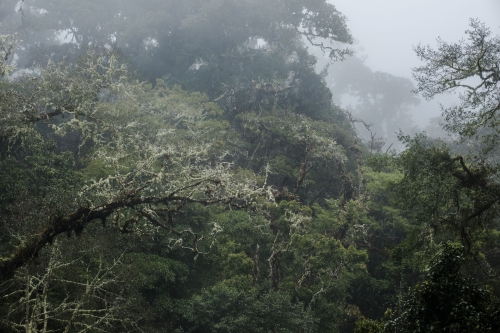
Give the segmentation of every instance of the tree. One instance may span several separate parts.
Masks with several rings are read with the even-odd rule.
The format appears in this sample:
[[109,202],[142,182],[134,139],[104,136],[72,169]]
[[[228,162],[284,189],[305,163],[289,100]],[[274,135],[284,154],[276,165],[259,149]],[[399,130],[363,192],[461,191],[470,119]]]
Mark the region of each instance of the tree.
[[[462,249],[449,243],[444,243],[440,252],[433,258],[425,275],[425,280],[411,289],[403,306],[404,311],[401,315],[394,319],[387,318],[381,323],[366,320],[359,323],[356,332],[360,333],[393,332],[491,332],[500,329],[498,301],[490,290],[481,287],[472,279],[464,277],[460,270],[465,260]],[[387,316],[391,315],[390,310]]]
[[496,256],[499,244],[498,224],[500,192],[498,180],[499,162],[495,148],[498,126],[496,118],[499,102],[498,77],[499,37],[489,39],[490,31],[476,20],[471,20],[472,30],[468,31],[469,43],[448,44],[438,39],[438,51],[420,46],[416,48],[417,55],[428,63],[414,70],[414,76],[418,83],[418,89],[427,98],[449,91],[459,91],[461,101],[459,106],[443,109],[445,128],[455,134],[456,141],[446,142],[419,134],[414,137],[398,135],[407,148],[394,160],[396,168],[401,174],[401,179],[390,186],[398,198],[398,206],[408,212],[408,220],[413,223],[406,238],[393,252],[394,257],[411,258],[415,266],[424,268],[425,262],[430,258],[429,264],[423,271],[423,281],[410,289],[405,302],[401,303],[396,312],[388,311],[381,321],[365,320],[358,323],[357,332],[455,332],[470,331],[485,332],[498,330],[498,263]]
[[39,258],[36,265],[30,264],[17,271],[14,279],[2,285],[2,317],[0,324],[3,330],[15,332],[108,332],[116,327],[126,332],[138,331],[137,322],[140,318],[128,311],[132,303],[122,286],[125,282],[116,274],[122,264],[120,257],[114,260],[99,258],[90,261],[86,260],[92,249],[78,253],[79,258],[68,259],[68,255],[63,255],[63,250],[67,251],[68,247],[56,242],[47,254]]
[[499,185],[496,179],[499,169],[496,147],[498,129],[496,117],[500,106],[499,73],[500,47],[500,37],[490,38],[491,31],[477,20],[470,20],[471,30],[465,31],[468,35],[468,42],[463,40],[458,43],[450,44],[438,39],[438,49],[434,50],[429,47],[418,46],[415,50],[417,54],[426,64],[413,70],[418,84],[418,90],[427,98],[446,92],[458,92],[461,102],[458,106],[443,108],[444,128],[458,135],[458,143],[446,144],[437,140],[430,140],[423,135],[417,136],[413,139],[402,137],[407,144],[407,149],[401,156],[399,160],[403,178],[399,185],[403,205],[418,214],[417,220],[428,226],[432,233],[427,235],[427,244],[453,239],[460,240],[467,254],[474,254],[485,274],[491,278],[495,275],[492,268],[484,259],[490,262],[495,261],[489,253],[498,247],[497,229],[498,203],[500,197]]
[[[336,63],[328,67],[328,74],[325,78],[332,92],[334,102],[340,105],[345,98],[353,104],[348,106],[360,124],[357,129],[369,144],[369,135],[373,136],[372,140],[377,135],[392,144],[398,141],[395,132],[402,130],[406,133],[413,131],[410,110],[412,106],[418,105],[420,101],[412,92],[414,85],[408,78],[398,77],[385,72],[373,71],[365,65],[363,60],[354,56],[342,62]],[[368,124],[369,130],[364,129]]]
[[421,135],[411,139],[407,137],[401,138],[407,143],[407,149],[402,153],[397,162],[404,178],[395,186],[400,195],[400,204],[410,212],[415,213],[414,218],[419,224],[428,226],[432,231],[432,236],[428,234],[427,244],[436,244],[450,237],[454,237],[462,243],[468,253],[477,253],[481,247],[490,245],[495,247],[494,235],[497,227],[496,216],[498,216],[499,184],[489,177],[495,174],[496,170],[486,164],[473,164],[469,162],[462,155],[455,155],[451,148],[444,143],[439,141],[435,142]]
[[[178,88],[168,89],[160,80],[155,87],[130,79],[126,68],[113,53],[90,51],[72,62],[55,64],[49,61],[48,67],[40,69],[40,74],[13,82],[3,81],[7,88],[2,90],[0,129],[2,136],[2,165],[6,166],[16,164],[21,168],[28,163],[36,151],[48,144],[58,135],[77,135],[79,139],[75,154],[79,155],[77,160],[84,168],[80,171],[72,170],[84,178],[81,183],[73,182],[69,194],[62,188],[53,185],[60,180],[48,177],[45,183],[40,184],[45,190],[41,192],[25,192],[3,207],[3,237],[10,238],[0,264],[1,279],[9,278],[15,270],[26,263],[57,236],[62,233],[79,235],[89,223],[99,220],[105,225],[110,222],[124,233],[163,227],[173,234],[179,236],[192,234],[194,240],[189,248],[197,254],[199,237],[188,230],[176,230],[172,227],[173,217],[183,207],[191,203],[218,204],[241,208],[250,205],[262,192],[263,183],[250,174],[239,175],[231,169],[230,152],[217,150],[225,125],[210,120],[210,115],[217,115],[221,110],[200,94],[189,94]],[[35,197],[40,206],[22,205]],[[57,158],[50,150],[41,159]],[[44,202],[49,196],[54,204],[48,207]],[[24,184],[28,189],[33,185],[32,181]]]
[[[354,279],[365,274],[366,253],[344,239],[339,240],[315,227],[309,204],[326,205],[326,199],[337,199],[340,207],[332,213],[348,221],[358,206],[347,203],[359,194],[361,155],[348,117],[331,103],[331,93],[314,69],[315,58],[308,53],[305,45],[321,43],[319,38],[349,43],[350,35],[343,16],[325,0],[247,1],[144,1],[63,1],[27,0],[22,12],[10,14],[23,25],[22,46],[16,49],[16,61],[23,70],[2,81],[4,89],[0,90],[0,229],[0,277],[8,282],[26,267],[38,262],[63,237],[80,237],[77,243],[85,247],[105,242],[114,252],[126,245],[122,261],[126,266],[117,270],[127,292],[140,302],[141,329],[145,331],[204,330],[303,331],[338,331],[350,325],[359,312],[349,299],[349,290]],[[326,45],[322,48],[335,59],[350,53]],[[113,228],[127,235],[127,241],[105,240],[105,235],[118,235]],[[73,267],[64,272],[67,281],[79,268]],[[51,295],[57,304],[65,304],[63,295]],[[100,257],[96,252],[87,259],[95,263]],[[68,33],[64,44],[58,36]]]
[[251,278],[240,277],[226,280],[214,286],[189,300],[185,315],[191,323],[192,328],[188,331],[199,332],[229,332],[242,331],[254,333],[261,332],[310,332],[315,330],[316,322],[311,313],[305,309],[300,302],[293,302],[289,294],[282,291],[271,291],[263,292],[251,286]]
[[0,78],[9,75],[9,72],[13,72],[13,67],[9,65],[9,62],[8,62],[13,54],[14,49],[16,40],[15,36],[11,34],[7,35],[0,35]]
[[[267,160],[281,151],[293,152],[295,145],[287,147],[286,138],[280,146],[272,145],[273,139],[260,142],[266,138],[245,131],[246,121],[242,121],[262,112],[277,117],[300,114],[308,118],[295,118],[297,122],[309,118],[327,121],[331,129],[325,134],[337,140],[337,145],[347,148],[353,142],[354,134],[342,111],[332,105],[330,91],[314,70],[315,59],[304,48],[311,43],[319,45],[335,59],[340,59],[349,52],[343,48],[333,47],[324,40],[350,44],[351,37],[342,14],[332,5],[323,0],[291,1],[198,1],[168,2],[151,0],[139,5],[133,1],[55,1],[36,0],[31,7],[25,9],[25,21],[30,33],[23,38],[26,52],[19,51],[20,64],[29,67],[34,63],[46,63],[44,54],[53,53],[55,58],[72,57],[89,45],[115,48],[142,75],[154,85],[158,77],[162,77],[167,85],[180,84],[185,90],[203,92],[224,110],[223,118],[230,122],[232,133],[230,149],[238,154],[237,165],[260,173],[267,164]],[[323,163],[324,173],[317,178],[327,178],[332,181],[314,183],[324,188],[317,190],[310,184],[313,199],[328,191],[331,196],[335,195],[338,182],[334,174],[338,168],[330,169]],[[55,31],[70,32],[68,38],[75,36],[72,42],[56,45],[53,41]],[[298,179],[289,179],[290,184],[274,184],[280,186],[295,187]],[[51,38],[39,37],[36,31],[44,31],[51,34]],[[301,36],[309,37],[309,41],[302,43]],[[295,165],[295,173],[299,172],[300,162]],[[351,160],[352,154],[347,150],[346,154]],[[281,130],[283,136],[292,135]],[[271,127],[272,134],[279,132]]]
[[481,268],[475,271],[493,285],[498,285],[494,254],[498,248],[498,205],[500,194],[497,178],[499,167],[495,146],[498,127],[495,119],[499,104],[498,67],[500,41],[499,37],[489,38],[490,31],[477,20],[471,20],[471,30],[467,31],[470,41],[451,44],[438,40],[438,50],[433,50],[429,47],[418,46],[415,50],[417,54],[426,64],[413,70],[418,84],[418,90],[427,98],[431,98],[437,94],[458,91],[461,101],[457,107],[443,108],[444,127],[456,135],[457,142],[446,142],[436,139],[430,139],[424,134],[412,138],[400,134],[400,138],[406,145],[406,150],[395,160],[403,178],[392,187],[399,193],[399,206],[411,213],[416,228],[411,237],[413,245],[423,257],[435,252],[441,242],[452,240],[462,243],[468,258]]
[[[65,34],[77,48],[96,47],[113,47],[123,52],[131,62],[136,70],[153,82],[160,77],[169,76],[173,82],[207,94],[212,98],[220,96],[225,85],[236,85],[243,76],[240,71],[251,66],[254,73],[266,71],[258,71],[259,62],[254,60],[266,54],[274,55],[266,65],[271,65],[272,60],[289,58],[302,48],[301,37],[329,53],[332,59],[341,59],[351,51],[324,44],[323,39],[344,43],[351,43],[352,39],[345,22],[345,18],[335,7],[324,0],[251,1],[217,0],[206,1],[194,0],[180,2],[173,0],[165,1],[149,0],[139,5],[134,1],[59,1],[32,0],[23,10],[23,27],[27,33],[24,37],[25,56],[21,56],[20,63],[29,67],[35,62],[43,62],[45,53],[61,54],[68,51],[65,45],[56,46],[55,40],[59,34]],[[259,39],[264,41],[269,47],[265,49],[256,46]],[[258,76],[245,79],[246,85]],[[13,9],[16,2],[10,2]]]
[[468,42],[462,40],[457,43],[451,44],[438,39],[438,49],[434,50],[420,45],[416,47],[415,51],[420,59],[426,62],[424,66],[413,68],[413,75],[418,85],[417,91],[422,93],[428,99],[445,92],[459,92],[460,104],[452,107],[443,108],[443,112],[446,118],[445,128],[451,132],[461,134],[464,138],[474,135],[482,128],[489,128],[494,133],[498,133],[498,113],[500,106],[500,36],[490,37],[491,32],[482,22],[472,18],[470,22],[471,30],[465,31],[468,35]]
[[[261,170],[268,165],[274,171],[269,176],[269,184],[273,184],[273,191],[277,201],[294,198],[309,203],[331,197],[337,197],[342,191],[342,184],[349,181],[342,179],[346,173],[349,151],[345,151],[344,147],[335,140],[336,136],[342,138],[338,124],[321,121],[315,121],[308,117],[295,114],[286,109],[277,108],[270,112],[247,112],[237,117],[237,126],[242,129],[242,139],[251,144],[253,149],[249,149],[250,156],[242,157],[247,166],[255,170]],[[353,194],[346,193],[346,197]]]

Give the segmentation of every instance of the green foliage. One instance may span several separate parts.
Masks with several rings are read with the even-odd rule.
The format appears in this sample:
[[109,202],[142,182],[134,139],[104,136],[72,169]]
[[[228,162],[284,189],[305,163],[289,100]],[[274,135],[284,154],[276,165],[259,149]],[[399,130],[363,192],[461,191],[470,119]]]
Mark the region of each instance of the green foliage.
[[381,323],[367,320],[359,321],[356,332],[444,332],[448,331],[467,332],[496,332],[500,327],[500,322],[498,318],[499,300],[486,288],[481,287],[473,279],[464,277],[461,272],[461,268],[465,260],[463,253],[463,248],[448,243],[444,243],[440,252],[431,260],[430,265],[423,281],[411,289],[403,305],[403,312],[394,319],[389,318],[393,315],[390,311]]
[[[406,296],[400,295],[401,302],[390,307],[397,311],[388,310],[381,320],[364,319],[357,322],[356,332],[493,332],[499,330],[498,311],[498,262],[492,254],[498,250],[498,177],[497,153],[491,144],[495,142],[496,125],[492,123],[496,117],[498,70],[494,64],[498,54],[498,38],[489,38],[490,31],[477,20],[471,20],[472,31],[468,31],[469,41],[451,45],[440,40],[437,51],[419,46],[416,50],[418,56],[428,63],[413,70],[419,85],[418,89],[428,98],[450,90],[459,90],[462,103],[458,106],[444,109],[447,130],[460,134],[458,143],[447,144],[440,140],[430,139],[423,133],[412,138],[400,134],[400,138],[407,148],[395,158],[377,156],[368,162],[375,171],[395,171],[388,190],[391,210],[397,213],[396,207],[406,211],[399,221],[406,231],[391,252],[396,269],[401,274],[409,274],[405,280],[411,282],[411,272],[407,272],[403,267],[426,268],[420,282],[410,289]],[[478,84],[471,83],[474,77],[480,80]],[[380,201],[372,196],[372,204]],[[389,266],[384,265],[384,270],[390,273]]]
[[343,172],[347,173],[352,155],[337,139],[341,140],[345,139],[342,126],[330,120],[326,121],[314,120],[304,115],[298,115],[287,110],[275,109],[270,112],[247,112],[236,117],[236,126],[242,131],[242,138],[247,144],[247,157],[243,163],[257,171],[269,167],[268,184],[274,185],[273,190],[278,198],[297,196],[304,202],[313,202],[317,200],[321,202],[330,197],[337,197],[342,190],[342,184],[351,180],[343,176]]
[[499,108],[500,70],[498,66],[500,59],[500,36],[490,37],[491,31],[477,19],[470,19],[470,25],[471,29],[467,31],[468,41],[463,40],[457,43],[451,44],[438,39],[438,46],[436,50],[420,45],[415,49],[418,57],[427,64],[413,69],[414,78],[418,81],[418,91],[423,93],[424,97],[429,99],[436,95],[449,91],[458,91],[461,102],[459,105],[442,109],[446,120],[445,128],[451,132],[460,134],[465,138],[476,134],[485,128],[491,129],[491,133],[486,135],[486,140],[495,146],[498,131],[497,120]]
[[491,292],[478,286],[473,280],[463,277],[459,271],[464,260],[462,248],[444,244],[442,252],[435,257],[431,262],[425,281],[415,287],[410,293],[409,298],[405,305],[405,311],[403,318],[405,330],[411,332],[441,332],[449,330],[455,330],[481,332],[495,331],[500,328],[498,320],[498,301],[492,298]]
[[[23,41],[14,34],[0,37],[0,278],[8,291],[0,307],[4,328],[35,331],[43,320],[46,330],[71,332],[77,327],[88,331],[201,332],[351,332],[358,320],[358,332],[381,332],[385,330],[436,331],[454,328],[476,330],[481,320],[497,330],[494,273],[487,280],[492,288],[483,288],[461,274],[476,260],[491,274],[499,267],[492,259],[498,249],[497,201],[499,197],[496,161],[457,154],[455,148],[423,137],[401,137],[407,146],[405,152],[369,155],[359,148],[351,116],[334,105],[324,77],[315,73],[316,60],[305,47],[311,44],[330,53],[330,59],[341,59],[350,52],[328,46],[330,42],[351,43],[344,17],[326,0],[279,0],[93,1],[37,0],[22,8]],[[345,76],[344,90],[357,95],[367,109],[391,110],[393,122],[406,118],[405,108],[417,102],[412,96],[393,97],[412,86],[407,80],[369,71],[358,62]],[[465,253],[447,245],[432,262],[423,282],[411,289],[402,308],[406,286],[414,286],[419,272],[444,239],[463,243]],[[73,304],[80,304],[95,317],[79,316],[75,323],[68,321]],[[12,51],[17,43],[16,58],[25,75],[12,77]],[[41,304],[63,311],[49,320]],[[59,246],[63,234],[70,238],[56,257],[48,256]],[[12,22],[13,17],[1,3],[0,18]],[[33,295],[18,300],[26,281]],[[379,318],[387,308],[399,308],[395,314],[388,310],[381,322],[360,317]],[[73,42],[61,44],[56,37],[65,32]],[[22,316],[23,310],[33,314],[31,321]],[[90,326],[94,319],[108,326]],[[484,84],[493,87],[493,75]],[[42,288],[49,281],[54,288]]]
[[133,276],[128,275],[130,278],[129,283],[137,286],[138,288],[148,290],[156,290],[158,286],[175,282],[181,282],[185,281],[187,273],[187,267],[182,263],[166,258],[150,254],[140,253],[132,253],[125,255],[123,260],[127,265],[123,267],[128,271],[134,272]]
[[12,279],[2,285],[2,303],[0,307],[0,329],[4,332],[14,332],[27,331],[36,332],[48,327],[53,332],[71,332],[85,330],[92,332],[99,332],[103,329],[112,330],[116,326],[120,326],[122,332],[129,332],[136,331],[140,313],[129,310],[134,307],[133,302],[133,295],[128,288],[123,288],[126,280],[121,278],[119,271],[121,263],[119,258],[106,258],[100,253],[92,253],[95,249],[63,241],[56,241],[50,249],[38,257],[35,262],[20,269]]
[[83,183],[83,176],[76,170],[73,156],[69,151],[58,155],[55,143],[50,140],[45,140],[40,136],[36,136],[34,142],[25,141],[20,144],[14,144],[6,154],[0,158],[0,237],[2,244],[0,248],[0,258],[5,258],[14,251],[17,246],[21,245],[30,239],[32,235],[40,233],[49,224],[51,219],[56,218],[68,210],[74,209],[79,199],[76,191]]
[[194,332],[290,332],[309,332],[314,331],[317,322],[312,316],[311,312],[307,311],[301,303],[293,302],[289,294],[281,291],[271,291],[263,292],[251,286],[251,278],[241,278],[224,281],[204,291],[198,296],[193,297],[189,302],[185,313],[186,317],[192,324],[190,329]]
[[[51,204],[56,204],[57,198],[56,193],[62,191],[66,192],[66,195],[73,191],[80,178],[75,169],[75,164],[72,154],[68,152],[61,154],[56,154],[54,144],[50,142],[44,142],[40,145],[27,147],[21,152],[12,152],[5,158],[0,161],[0,202],[4,205],[11,204],[23,194],[28,194],[35,198],[39,196],[44,198]],[[62,192],[58,195],[64,195]]]
[[494,217],[496,213],[496,204],[498,196],[498,186],[495,182],[491,182],[488,177],[497,172],[486,164],[468,164],[466,159],[461,156],[453,157],[450,148],[443,143],[430,141],[424,136],[417,136],[413,139],[406,138],[407,148],[398,159],[399,168],[403,177],[396,187],[399,195],[401,205],[414,214],[414,218],[420,225],[427,226],[431,231],[421,241],[429,247],[443,240],[460,240],[465,247],[467,252],[478,252],[482,246],[487,246],[490,232],[494,232],[496,224]]

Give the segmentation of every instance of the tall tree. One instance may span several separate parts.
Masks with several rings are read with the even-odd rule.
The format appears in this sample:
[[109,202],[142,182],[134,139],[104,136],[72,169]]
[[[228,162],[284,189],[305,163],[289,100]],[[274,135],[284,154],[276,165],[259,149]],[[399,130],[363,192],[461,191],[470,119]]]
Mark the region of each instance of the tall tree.
[[[184,231],[172,229],[173,215],[186,205],[193,202],[243,207],[253,202],[262,191],[262,187],[252,175],[239,176],[232,171],[230,155],[226,152],[215,149],[225,128],[209,119],[208,114],[221,111],[201,94],[190,95],[177,88],[170,90],[160,82],[155,87],[127,79],[127,71],[113,54],[89,52],[70,64],[50,64],[37,78],[29,78],[6,86],[0,103],[2,143],[1,168],[5,175],[13,173],[14,179],[2,177],[2,193],[15,198],[3,202],[2,225],[4,236],[22,233],[15,238],[11,238],[1,262],[1,277],[6,278],[37,254],[41,248],[62,233],[79,235],[88,224],[98,219],[105,225],[108,220],[123,232],[130,232],[148,222],[154,228],[164,228],[181,237]],[[78,151],[80,162],[85,166],[82,183],[76,181],[83,173],[72,170],[70,156],[58,154],[51,144],[51,135],[79,135]],[[194,235],[193,252],[197,251],[197,237]],[[20,188],[18,193],[11,193],[14,185]],[[54,204],[48,206],[47,199]],[[53,176],[62,171],[61,176]]]
[[328,74],[325,79],[332,91],[333,99],[337,104],[350,103],[348,107],[357,121],[357,128],[368,143],[373,139],[381,137],[392,143],[398,142],[396,133],[402,130],[406,133],[413,132],[412,123],[410,112],[411,107],[419,104],[419,98],[412,92],[415,88],[413,84],[408,78],[400,77],[378,71],[373,71],[363,63],[362,59],[354,56],[343,62],[332,64],[328,69]]
[[458,92],[461,104],[443,109],[443,113],[446,118],[445,128],[452,132],[460,134],[465,138],[474,135],[480,130],[486,128],[490,129],[492,133],[489,137],[493,139],[498,131],[498,114],[500,107],[500,36],[491,37],[491,31],[479,20],[471,19],[470,24],[471,30],[467,30],[468,41],[463,40],[457,43],[450,44],[439,39],[437,50],[419,45],[415,50],[419,58],[427,63],[425,65],[414,69],[414,76],[418,84],[418,91],[423,93],[424,97],[431,98],[436,95],[447,92]]

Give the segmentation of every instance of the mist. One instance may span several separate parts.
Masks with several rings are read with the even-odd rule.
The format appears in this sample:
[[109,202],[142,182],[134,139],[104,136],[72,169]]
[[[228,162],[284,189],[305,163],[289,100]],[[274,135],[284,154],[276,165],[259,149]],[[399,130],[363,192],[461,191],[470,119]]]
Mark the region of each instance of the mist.
[[[411,92],[412,88],[400,93],[411,99],[410,95],[414,94],[419,101],[400,106],[401,112],[407,115],[408,119],[400,119],[400,123],[395,119],[389,127],[378,124],[385,119],[365,111],[356,111],[356,105],[360,102],[357,96],[350,95],[346,88],[335,87],[335,76],[351,67],[353,62],[358,62],[358,71],[387,73],[396,77],[409,79],[414,84],[412,69],[422,64],[412,49],[419,44],[435,47],[437,38],[450,42],[457,42],[464,38],[465,31],[469,29],[469,19],[478,18],[490,28],[493,34],[500,34],[500,2],[493,0],[482,0],[472,4],[468,1],[404,1],[372,1],[331,1],[348,19],[348,25],[354,37],[353,49],[356,60],[330,63],[328,81],[334,94],[334,102],[358,115],[368,123],[373,124],[373,130],[386,139],[389,144],[398,144],[395,133],[402,129],[407,135],[424,130],[431,136],[446,137],[448,133],[440,128],[441,105],[447,108],[458,104],[457,94],[441,94],[430,101]],[[315,54],[320,60],[317,67],[319,73],[329,62],[320,51],[313,49]],[[363,124],[358,128],[365,138],[370,137]],[[349,85],[345,76],[340,85]],[[396,99],[396,91],[391,91]],[[387,117],[392,112],[387,109]],[[379,117],[377,122],[372,117]],[[399,98],[406,98],[402,95]]]
[[0,333],[331,333],[500,332],[500,3],[492,0],[465,1],[249,0],[0,0]]

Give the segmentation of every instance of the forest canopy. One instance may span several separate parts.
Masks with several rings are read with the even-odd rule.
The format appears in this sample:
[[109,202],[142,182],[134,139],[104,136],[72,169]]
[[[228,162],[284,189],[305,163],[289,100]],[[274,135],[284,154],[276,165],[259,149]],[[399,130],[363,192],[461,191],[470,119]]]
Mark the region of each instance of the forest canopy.
[[[95,1],[6,0],[0,6],[0,295],[0,331],[5,332],[333,332],[498,331],[499,249],[497,126],[500,42],[479,20],[471,20],[468,39],[453,45],[440,40],[437,50],[419,45],[415,51],[426,65],[413,69],[418,91],[428,98],[450,90],[459,90],[462,104],[442,111],[452,139],[438,139],[401,132],[397,135],[405,150],[381,152],[383,144],[374,136],[384,128],[368,124],[377,118],[394,125],[408,118],[408,106],[418,103],[409,80],[370,70],[350,55],[352,39],[345,16],[325,0]],[[336,105],[329,84],[334,79],[338,95],[347,91],[362,99],[363,120]],[[317,73],[315,52],[324,52],[330,61],[350,61],[343,71]],[[362,140],[354,124],[363,122],[372,139]],[[468,84],[471,77],[479,78],[477,86]]]

